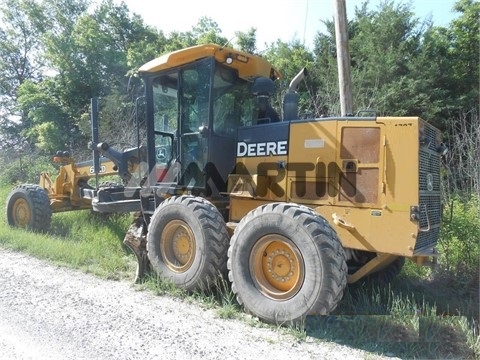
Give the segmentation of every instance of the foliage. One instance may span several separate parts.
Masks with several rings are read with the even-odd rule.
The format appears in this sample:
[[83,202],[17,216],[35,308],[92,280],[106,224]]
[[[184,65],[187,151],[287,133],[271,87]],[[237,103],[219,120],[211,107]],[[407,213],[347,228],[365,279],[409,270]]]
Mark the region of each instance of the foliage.
[[38,78],[42,63],[41,59],[38,55],[39,44],[35,35],[35,25],[30,21],[29,14],[35,12],[37,8],[36,4],[32,1],[5,0],[0,2],[0,40],[0,131],[3,147],[8,148],[16,145],[22,141],[18,139],[18,133],[29,125],[28,121],[24,124],[17,121],[22,118],[22,113],[16,109],[17,91],[20,85],[27,80]]
[[24,184],[29,183],[38,184],[39,182],[41,172],[47,172],[51,174],[55,174],[59,171],[54,167],[49,158],[42,156],[25,156],[21,156],[15,161],[5,166],[0,178],[0,184]]
[[[473,358],[480,355],[480,348],[479,337],[475,333],[475,329],[465,316],[446,314],[435,305],[435,301],[422,300],[422,294],[428,293],[429,289],[419,288],[410,293],[405,293],[405,288],[398,280],[392,286],[379,288],[374,286],[360,287],[354,285],[350,286],[339,307],[332,316],[324,317],[309,317],[306,324],[307,335],[342,343],[375,353],[409,359],[420,358],[436,359],[453,358]],[[447,301],[455,301],[449,297]]]
[[479,266],[480,250],[480,198],[472,194],[469,198],[463,199],[457,196],[454,197],[446,204],[444,218],[439,246],[446,270],[454,274],[458,279],[462,278],[472,280],[477,276],[477,282],[480,270]]
[[246,33],[239,31],[235,32],[236,38],[236,43],[240,50],[248,53],[255,54],[257,53],[256,42],[256,29],[254,28],[250,28]]
[[[302,68],[311,66],[314,61],[313,55],[309,53],[307,48],[297,40],[289,44],[279,40],[273,44],[264,55],[276,68],[280,69],[282,77],[277,83],[277,96],[274,100],[274,102],[278,108],[281,108],[282,100],[282,96],[287,91],[289,83],[292,79]],[[300,104],[301,112],[313,112],[308,101],[309,97],[309,93],[304,90],[306,89],[302,87],[298,90],[301,95]]]
[[197,44],[206,44],[213,43],[223,45],[227,43],[229,40],[219,35],[221,32],[221,30],[216,22],[210,18],[205,16],[200,18],[197,24],[193,27],[192,32],[192,36],[196,41]]
[[458,0],[453,9],[462,15],[453,21],[447,35],[451,43],[448,54],[453,63],[451,69],[452,76],[451,91],[457,94],[461,94],[459,97],[459,103],[451,105],[456,109],[467,108],[473,106],[478,105],[479,93],[478,81],[479,77],[479,72],[478,59],[480,48],[480,3],[473,0]]
[[[107,0],[100,3],[94,12],[87,12],[88,3],[83,1],[71,1],[49,0],[36,5],[34,13],[22,0],[10,0],[6,6],[18,5],[18,12],[34,31],[24,34],[38,48],[33,52],[46,61],[44,65],[49,67],[49,74],[17,79],[9,94],[16,99],[15,104],[9,106],[1,121],[5,129],[10,129],[14,136],[26,139],[31,144],[48,153],[60,149],[66,149],[73,153],[80,148],[85,148],[89,137],[79,131],[79,122],[83,113],[88,111],[89,99],[94,96],[106,96],[114,92],[127,93],[131,101],[140,94],[139,81],[132,81],[126,75],[132,72],[129,64],[136,67],[159,53],[151,51],[160,35],[154,30],[144,25],[142,19],[137,16],[131,16],[125,4],[115,6],[112,1]],[[146,52],[139,52],[139,46],[144,45],[147,40],[150,44]],[[20,118],[15,127],[12,123],[11,116],[16,114]],[[24,47],[17,46],[14,50],[20,53],[30,51]],[[39,73],[44,69],[39,67],[35,70]],[[2,8],[7,14],[9,10]],[[11,69],[4,69],[13,73]],[[140,56],[132,54],[144,54]]]
[[476,194],[480,198],[480,164],[478,160],[480,157],[480,116],[478,107],[465,113],[461,113],[453,118],[447,125],[447,135],[446,143],[448,146],[449,150],[444,159],[446,171],[444,184],[445,183],[446,192],[457,193]]

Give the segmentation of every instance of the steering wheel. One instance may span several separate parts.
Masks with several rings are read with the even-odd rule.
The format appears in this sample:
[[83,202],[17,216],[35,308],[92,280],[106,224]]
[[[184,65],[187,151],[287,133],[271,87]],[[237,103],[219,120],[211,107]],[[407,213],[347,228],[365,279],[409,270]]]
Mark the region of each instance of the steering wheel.
[[168,162],[167,161],[167,152],[166,148],[162,146],[163,147],[157,147],[155,151],[156,151],[156,157],[157,161],[164,163]]

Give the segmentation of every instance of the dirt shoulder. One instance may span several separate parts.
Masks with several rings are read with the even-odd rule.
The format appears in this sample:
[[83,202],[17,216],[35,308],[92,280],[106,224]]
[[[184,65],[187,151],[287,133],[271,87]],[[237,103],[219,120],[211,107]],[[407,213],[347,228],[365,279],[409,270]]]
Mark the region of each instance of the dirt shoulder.
[[266,327],[254,327],[240,320],[226,320],[218,318],[214,310],[206,310],[202,306],[166,296],[155,296],[147,291],[140,291],[128,282],[103,280],[80,272],[54,266],[46,262],[25,255],[0,248],[0,352],[5,358],[16,359],[223,359],[376,359],[380,357],[349,347],[308,337],[305,341],[301,341],[283,331]]

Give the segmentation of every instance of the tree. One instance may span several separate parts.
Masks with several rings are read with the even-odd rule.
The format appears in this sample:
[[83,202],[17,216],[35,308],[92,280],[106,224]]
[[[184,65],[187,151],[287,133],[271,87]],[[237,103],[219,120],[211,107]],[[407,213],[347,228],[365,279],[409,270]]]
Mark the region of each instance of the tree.
[[53,79],[47,79],[44,81],[36,83],[29,80],[24,82],[19,89],[18,106],[24,111],[29,124],[22,132],[22,137],[26,139],[29,144],[36,144],[37,148],[48,153],[53,153],[58,150],[71,149],[75,131],[71,126],[69,121],[65,121],[68,117],[61,105],[57,95],[58,91],[55,91],[57,84]]
[[195,39],[197,44],[205,44],[212,43],[220,45],[224,45],[229,41],[225,37],[219,36],[222,32],[218,25],[215,21],[208,17],[204,16],[199,19],[198,23],[194,26],[192,30],[192,34]]
[[[314,57],[314,63],[312,67],[309,71],[308,83],[311,84],[309,88],[311,96],[312,106],[315,110],[317,116],[323,115],[340,114],[340,109],[338,83],[338,72],[336,52],[335,31],[334,21],[324,21],[327,30],[327,34],[319,33],[315,36],[313,53]],[[351,29],[352,22],[349,22],[349,38],[353,37]]]
[[141,18],[130,14],[125,4],[116,5],[110,0],[105,0],[98,4],[94,12],[88,12],[84,1],[45,0],[39,13],[34,22],[39,32],[44,31],[41,38],[44,45],[44,55],[54,75],[25,85],[18,102],[20,109],[29,116],[31,127],[25,135],[42,150],[50,152],[60,149],[67,149],[72,152],[84,150],[90,137],[90,127],[85,124],[89,117],[82,115],[89,112],[90,97],[102,97],[104,104],[109,101],[114,101],[117,107],[125,107],[121,114],[125,117],[114,119],[104,119],[105,123],[112,124],[112,128],[120,128],[119,124],[125,124],[124,128],[131,128],[134,120],[134,101],[141,93],[141,85],[138,79],[133,77],[139,65],[159,55],[166,42],[163,34],[145,26]]
[[451,83],[453,92],[459,95],[456,100],[458,101],[456,105],[457,109],[464,108],[472,108],[478,106],[479,92],[479,75],[480,33],[480,3],[472,0],[459,0],[455,5],[453,9],[461,14],[457,19],[453,20],[447,34],[450,41],[450,46],[448,50],[448,56],[452,63],[450,72],[452,79]]
[[24,123],[25,118],[24,114],[16,109],[16,105],[18,88],[26,81],[30,79],[38,79],[41,73],[42,63],[39,54],[39,43],[35,27],[31,21],[31,16],[38,11],[38,5],[32,0],[5,0],[0,2],[0,16],[1,20],[0,31],[0,135],[1,139],[0,148],[15,146],[20,140],[20,134],[23,129],[28,126],[28,122]]
[[[279,70],[283,77],[277,82],[277,87],[280,91],[277,92],[277,96],[274,102],[277,108],[281,109],[282,99],[282,95],[287,91],[289,84],[294,77],[301,70],[305,67],[310,68],[314,61],[313,56],[299,40],[294,40],[288,43],[277,40],[277,42],[270,45],[265,54],[266,59]],[[314,111],[311,106],[311,102],[309,98],[309,94],[305,91],[301,91],[300,108],[300,112],[313,113]]]
[[236,43],[240,50],[248,53],[255,54],[257,53],[256,42],[256,28],[251,27],[247,32],[243,32],[239,31],[235,32],[236,38]]
[[415,19],[409,5],[401,4],[396,6],[391,0],[380,5],[378,11],[368,11],[365,5],[356,11],[356,32],[350,42],[351,56],[354,63],[353,71],[356,109],[375,108],[379,114],[390,115],[419,115],[417,103],[421,101],[421,93],[416,90],[418,78],[414,78],[410,76],[420,49],[422,28],[418,27],[419,21]]

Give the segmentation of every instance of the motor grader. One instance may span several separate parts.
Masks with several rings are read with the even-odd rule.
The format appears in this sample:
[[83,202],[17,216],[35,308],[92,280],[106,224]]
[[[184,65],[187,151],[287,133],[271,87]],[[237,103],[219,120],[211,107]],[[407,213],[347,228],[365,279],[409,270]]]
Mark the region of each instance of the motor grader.
[[[145,84],[145,121],[138,122],[145,137],[139,138],[134,161],[104,143],[94,143],[93,147],[124,170],[121,175],[127,183],[121,196],[103,196],[101,191],[89,191],[91,208],[98,212],[135,211],[135,219],[123,241],[138,257],[137,278],[141,278],[149,268],[160,276],[187,290],[201,289],[213,283],[218,276],[228,277],[239,302],[249,312],[267,322],[279,324],[298,321],[311,314],[329,314],[341,300],[345,286],[368,276],[389,280],[400,271],[405,258],[421,263],[437,255],[435,249],[441,224],[440,165],[445,148],[435,127],[417,117],[339,116],[317,118],[299,114],[297,87],[307,73],[303,70],[292,80],[284,97],[280,116],[270,105],[268,99],[275,90],[274,82],[281,77],[279,72],[263,58],[229,48],[210,44],[191,47],[166,54],[143,65],[138,71]],[[141,182],[131,183],[133,168],[141,173]],[[55,208],[55,199],[50,197],[51,207]]]

